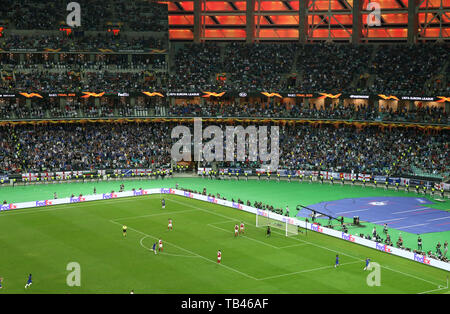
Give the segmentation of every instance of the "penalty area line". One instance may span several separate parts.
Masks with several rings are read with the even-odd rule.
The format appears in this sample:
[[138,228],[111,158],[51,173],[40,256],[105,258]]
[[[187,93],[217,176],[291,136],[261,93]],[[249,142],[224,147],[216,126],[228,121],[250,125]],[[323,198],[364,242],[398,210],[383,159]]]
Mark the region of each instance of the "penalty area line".
[[447,289],[448,289],[448,285],[447,287],[438,286],[438,288],[436,289],[426,291],[417,293],[418,294],[424,294],[437,291],[441,291]]
[[[329,266],[325,266],[317,268],[304,270],[296,272],[288,273],[279,275],[271,276],[259,279],[260,280],[264,280],[273,279],[286,276],[294,275],[302,273],[311,272],[326,269],[333,268],[336,266],[332,265],[327,265]],[[360,263],[360,261],[354,261],[352,262],[344,263],[339,265],[339,267],[346,265],[354,264],[356,263]]]
[[196,210],[192,209],[190,210],[174,211],[161,213],[155,214],[150,214],[137,216],[133,216],[116,218],[112,219],[112,221],[115,221],[124,219],[124,220],[141,218],[148,217],[160,216],[177,214],[179,213],[192,212]]
[[[194,258],[198,258],[198,256],[192,255],[173,254],[171,253],[161,252],[159,252],[161,253],[157,253],[157,254],[173,256],[181,257]],[[144,248],[150,251],[152,251],[154,250],[144,245],[143,242],[144,239],[149,238],[149,236],[144,236],[140,241],[140,245]]]
[[[280,249],[279,247],[275,246],[272,245],[249,237],[244,235],[239,235],[239,237],[243,237],[256,242],[260,243],[260,244],[268,246],[275,249]],[[212,227],[225,232],[230,233],[231,233],[230,231],[213,225],[214,224],[208,224],[208,226]]]

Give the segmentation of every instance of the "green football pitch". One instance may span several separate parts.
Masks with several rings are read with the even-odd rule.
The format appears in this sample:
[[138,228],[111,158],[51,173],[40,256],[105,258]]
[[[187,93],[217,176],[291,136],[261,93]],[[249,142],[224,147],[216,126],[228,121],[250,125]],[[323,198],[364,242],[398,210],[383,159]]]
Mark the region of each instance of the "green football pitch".
[[[263,228],[256,228],[254,215],[234,209],[172,195],[147,196],[2,212],[0,216],[0,277],[4,278],[1,293],[128,293],[133,290],[137,293],[305,293],[449,293],[447,281],[448,272],[310,231],[286,238],[282,230],[275,230],[269,238]],[[57,185],[60,198],[70,191],[87,194],[92,191],[92,183],[81,184],[41,185],[1,189],[2,196],[14,202],[50,198]],[[155,186],[172,187],[176,182],[198,188],[208,185],[209,192],[222,192],[214,189],[225,183],[199,179],[173,179],[162,181],[125,182],[126,188]],[[363,270],[366,256],[379,265],[380,286],[368,286],[367,278],[371,272]],[[66,267],[72,261],[80,265],[80,286],[71,287],[66,284],[73,270]],[[233,230],[235,223],[245,222],[245,234],[235,237]],[[150,247],[161,238],[164,244],[163,252],[153,253]],[[98,193],[106,193],[111,187],[110,183],[96,184]],[[230,183],[234,188],[259,184],[255,182]],[[24,288],[29,273],[33,274],[33,284],[28,289]],[[222,250],[222,264],[217,263],[217,250]],[[340,267],[334,267],[336,253],[340,258]],[[173,220],[174,228],[168,231],[168,218]],[[128,226],[127,237],[122,234],[122,225]],[[166,198],[166,209],[161,208],[161,197]],[[232,188],[225,195],[234,193]],[[275,200],[277,195],[268,195]]]

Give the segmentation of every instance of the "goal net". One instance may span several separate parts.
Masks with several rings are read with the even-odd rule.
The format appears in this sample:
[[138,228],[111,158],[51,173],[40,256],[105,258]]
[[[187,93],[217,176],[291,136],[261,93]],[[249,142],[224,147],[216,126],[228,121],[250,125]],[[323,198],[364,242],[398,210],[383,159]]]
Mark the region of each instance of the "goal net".
[[298,235],[298,227],[299,226],[288,223],[287,221],[285,222],[274,219],[270,217],[270,212],[268,211],[262,211],[258,210],[258,214],[256,214],[256,227],[265,227],[269,226],[272,228],[283,230],[285,234],[285,236],[289,236]]

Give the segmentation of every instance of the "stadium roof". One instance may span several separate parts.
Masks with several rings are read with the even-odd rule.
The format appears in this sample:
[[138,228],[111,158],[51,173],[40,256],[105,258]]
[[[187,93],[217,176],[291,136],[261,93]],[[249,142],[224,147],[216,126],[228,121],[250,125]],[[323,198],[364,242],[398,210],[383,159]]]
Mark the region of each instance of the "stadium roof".
[[[194,40],[197,31],[200,40],[248,40],[248,33],[252,35],[254,40],[298,40],[302,32],[305,34],[306,42],[326,40],[337,41],[351,41],[354,22],[360,20],[360,41],[365,42],[396,41],[408,41],[408,24],[411,23],[411,28],[414,32],[415,41],[427,40],[450,39],[450,0],[377,0],[380,6],[381,12],[381,26],[368,26],[368,15],[373,9],[368,8],[369,0],[342,0],[272,1],[256,0],[234,1],[212,0],[181,1],[167,0],[169,11],[169,32],[171,40]],[[360,10],[353,10],[353,5],[360,6]],[[247,6],[253,4],[253,10],[247,10]],[[408,20],[408,12],[415,17]],[[353,12],[359,12],[355,20]]]

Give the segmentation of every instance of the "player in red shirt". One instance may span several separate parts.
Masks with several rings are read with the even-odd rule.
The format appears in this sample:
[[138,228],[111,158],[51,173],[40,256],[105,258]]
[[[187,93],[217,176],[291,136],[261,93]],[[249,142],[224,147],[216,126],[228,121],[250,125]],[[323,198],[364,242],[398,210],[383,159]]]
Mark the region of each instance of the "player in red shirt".
[[161,251],[163,251],[163,244],[161,239],[159,239],[159,246],[158,250]]
[[238,236],[239,232],[239,227],[237,223],[235,226],[235,237]]
[[242,222],[241,221],[239,234],[242,234],[240,233],[244,234],[244,223]]
[[172,225],[172,221],[173,220],[169,219],[168,224],[168,230],[172,230],[173,229]]
[[217,254],[217,261],[220,265],[221,259],[221,251],[219,250]]

